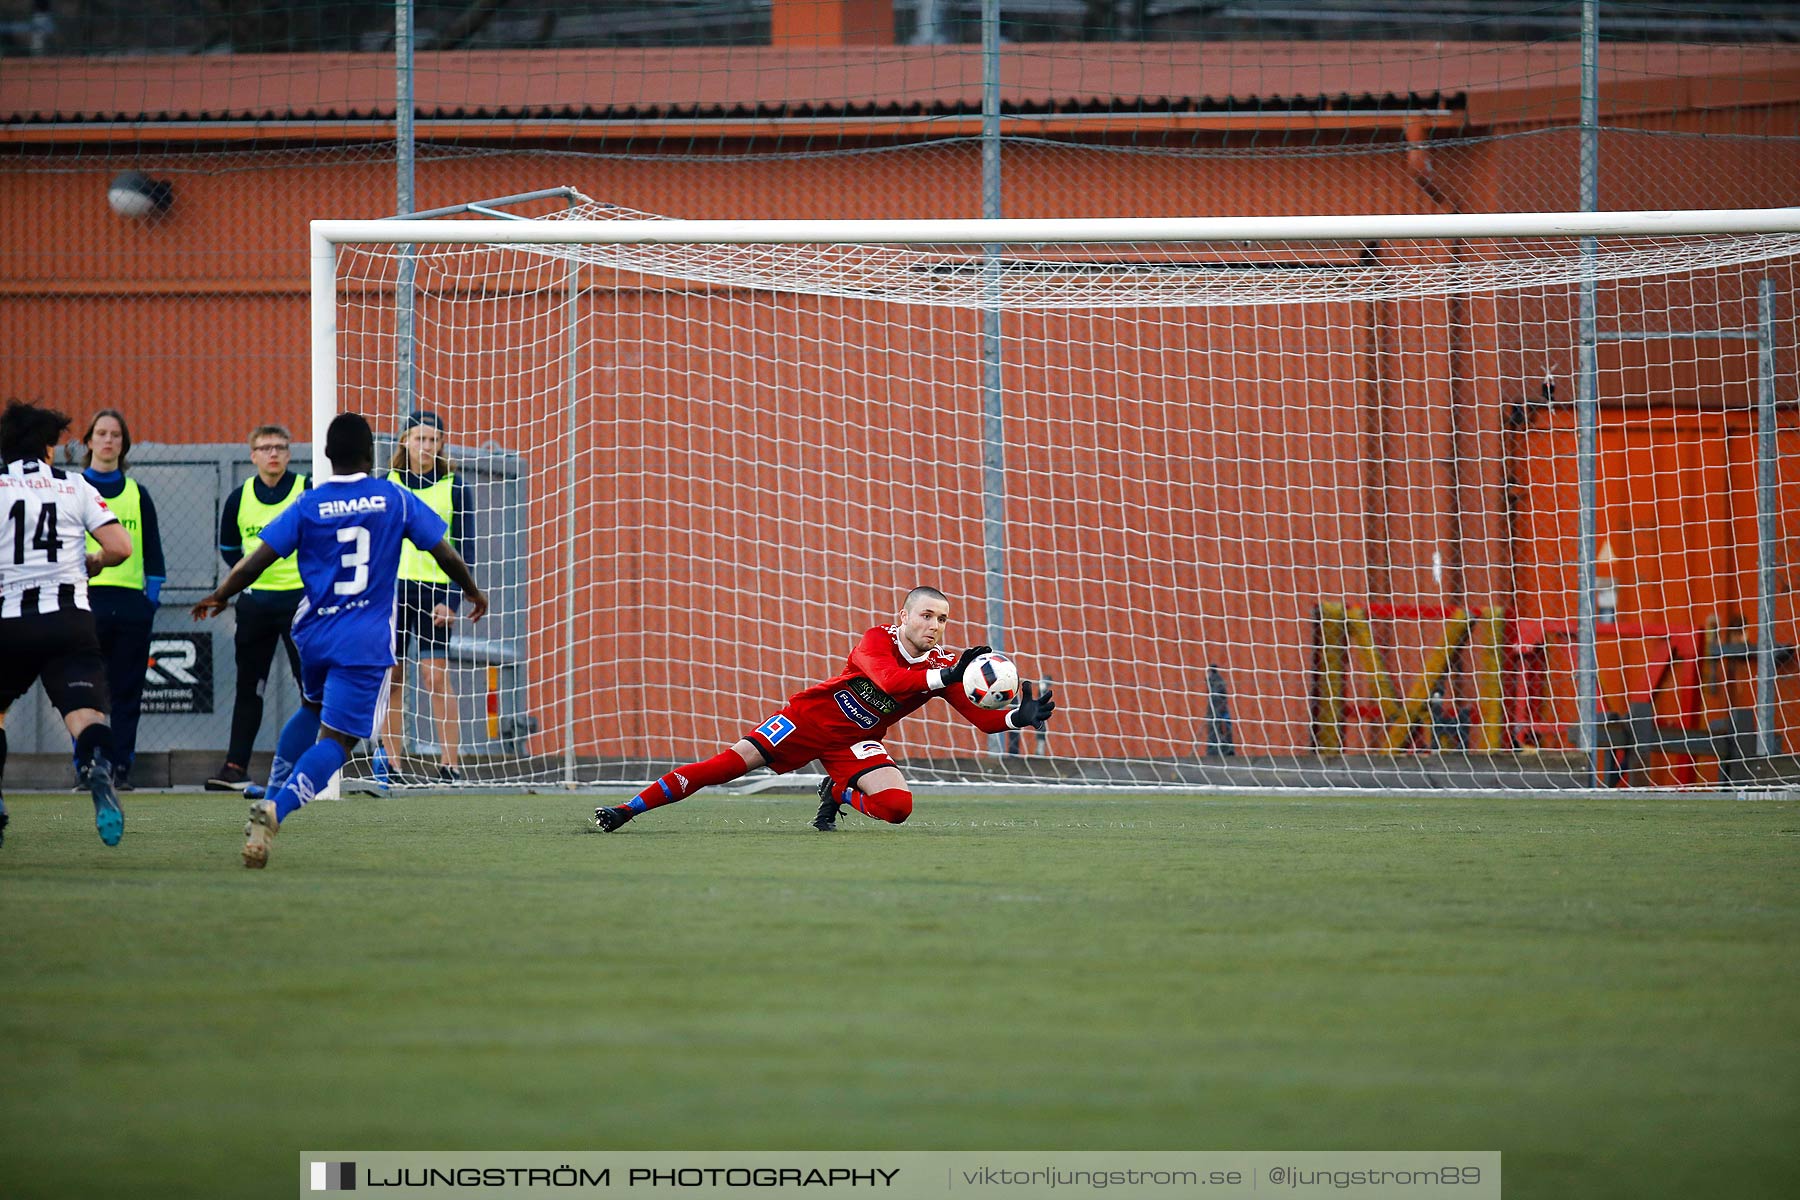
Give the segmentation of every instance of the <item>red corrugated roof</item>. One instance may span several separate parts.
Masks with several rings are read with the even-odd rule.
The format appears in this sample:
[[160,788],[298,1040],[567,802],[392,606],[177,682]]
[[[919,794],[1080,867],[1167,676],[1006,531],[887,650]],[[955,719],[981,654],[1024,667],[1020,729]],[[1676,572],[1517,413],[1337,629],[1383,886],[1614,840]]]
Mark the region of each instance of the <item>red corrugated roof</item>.
[[[1573,44],[1359,42],[1151,44],[1048,43],[1008,45],[1002,60],[1002,100],[1011,110],[1038,111],[1143,107],[1178,101],[1199,107],[1465,106],[1474,125],[1538,119],[1573,102],[1579,80],[1579,48]],[[856,47],[823,50],[740,48],[422,53],[418,57],[414,91],[420,116],[471,119],[580,115],[598,120],[732,112],[979,111],[982,57],[976,47]],[[104,59],[8,59],[0,73],[0,123],[392,119],[394,68],[391,55],[337,54]],[[1670,108],[1766,104],[1800,99],[1800,47],[1743,48],[1656,43],[1602,47],[1601,81],[1610,106]]]

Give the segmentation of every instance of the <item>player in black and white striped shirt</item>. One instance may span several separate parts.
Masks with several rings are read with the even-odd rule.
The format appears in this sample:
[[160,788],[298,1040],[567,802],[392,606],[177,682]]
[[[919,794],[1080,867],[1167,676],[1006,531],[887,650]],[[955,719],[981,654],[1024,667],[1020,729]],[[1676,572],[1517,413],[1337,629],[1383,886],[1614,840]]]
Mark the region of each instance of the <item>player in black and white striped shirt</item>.
[[[9,400],[0,418],[0,592],[0,782],[3,778],[7,749],[4,712],[40,678],[75,741],[78,772],[94,797],[96,829],[107,846],[119,844],[124,822],[113,785],[110,703],[104,666],[87,597],[87,577],[131,556],[131,537],[85,478],[51,467],[51,451],[71,423],[67,415],[32,404]],[[100,546],[99,554],[85,554],[85,535],[91,532]],[[8,820],[0,794],[0,844]]]

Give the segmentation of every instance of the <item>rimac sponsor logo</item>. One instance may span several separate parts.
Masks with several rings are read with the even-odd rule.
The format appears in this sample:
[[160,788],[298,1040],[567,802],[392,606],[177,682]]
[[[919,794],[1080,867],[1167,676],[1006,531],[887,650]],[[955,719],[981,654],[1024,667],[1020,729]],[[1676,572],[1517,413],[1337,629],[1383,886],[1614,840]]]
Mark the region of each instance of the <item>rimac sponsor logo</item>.
[[310,1162],[310,1190],[314,1192],[356,1190],[356,1164],[352,1162]]
[[833,692],[833,698],[847,717],[860,728],[867,729],[874,728],[879,722],[880,718],[866,707],[848,689],[840,689]]
[[322,517],[330,518],[386,511],[386,496],[373,495],[339,500],[327,500],[320,503],[319,512]]

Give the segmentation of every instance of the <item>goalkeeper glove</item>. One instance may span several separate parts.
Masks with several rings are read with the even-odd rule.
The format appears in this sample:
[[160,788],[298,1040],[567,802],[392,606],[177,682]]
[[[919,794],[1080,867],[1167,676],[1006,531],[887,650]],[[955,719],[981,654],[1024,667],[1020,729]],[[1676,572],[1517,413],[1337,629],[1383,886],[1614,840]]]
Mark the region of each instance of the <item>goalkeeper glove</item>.
[[1041,695],[1025,698],[1007,717],[1008,725],[1014,729],[1022,729],[1035,725],[1041,732],[1044,725],[1053,714],[1056,708],[1052,689],[1046,688]]
[[980,655],[991,652],[991,646],[980,645],[967,648],[950,668],[932,669],[927,674],[927,690],[939,690],[953,684],[960,684],[968,667]]

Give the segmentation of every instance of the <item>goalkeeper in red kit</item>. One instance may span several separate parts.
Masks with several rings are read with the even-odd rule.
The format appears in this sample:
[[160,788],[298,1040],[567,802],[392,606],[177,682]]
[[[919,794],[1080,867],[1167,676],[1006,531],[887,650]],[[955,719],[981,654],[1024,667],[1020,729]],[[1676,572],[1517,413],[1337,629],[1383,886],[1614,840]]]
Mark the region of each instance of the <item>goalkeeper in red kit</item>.
[[643,812],[685,799],[705,787],[728,782],[765,765],[778,774],[794,771],[817,759],[825,772],[815,829],[832,831],[844,803],[870,817],[898,825],[912,813],[912,794],[881,741],[895,724],[940,694],[972,724],[988,734],[1043,724],[1056,708],[1049,689],[1008,712],[981,708],[968,698],[960,684],[966,668],[990,647],[976,645],[956,655],[940,646],[950,613],[947,598],[935,588],[917,587],[908,593],[897,624],[872,628],[862,638],[837,676],[792,695],[784,707],[717,756],[670,771],[623,805],[597,808],[594,816],[602,831],[613,832]]

